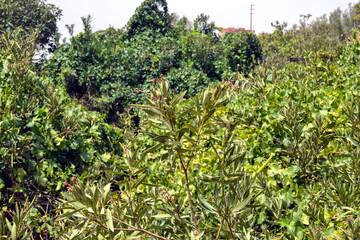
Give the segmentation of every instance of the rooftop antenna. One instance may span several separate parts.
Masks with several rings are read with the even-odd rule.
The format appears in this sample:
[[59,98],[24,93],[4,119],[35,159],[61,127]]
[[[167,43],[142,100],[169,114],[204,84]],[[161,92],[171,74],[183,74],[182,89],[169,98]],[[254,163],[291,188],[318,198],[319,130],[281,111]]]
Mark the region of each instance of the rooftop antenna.
[[254,12],[254,8],[252,8],[256,5],[254,4],[250,4],[250,30],[252,33],[252,17],[254,13],[253,10]]

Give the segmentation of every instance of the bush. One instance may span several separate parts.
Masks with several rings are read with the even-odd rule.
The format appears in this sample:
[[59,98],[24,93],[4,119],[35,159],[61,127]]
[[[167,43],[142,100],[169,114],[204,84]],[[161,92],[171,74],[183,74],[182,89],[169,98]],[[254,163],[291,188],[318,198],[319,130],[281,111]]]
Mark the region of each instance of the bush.
[[[193,96],[211,82],[219,81],[223,78],[236,75],[238,71],[247,73],[254,67],[262,55],[255,35],[245,33],[233,36],[229,35],[215,43],[212,37],[195,32],[191,32],[178,38],[168,37],[160,37],[154,38],[146,32],[133,36],[132,40],[123,40],[122,31],[111,36],[104,38],[102,33],[82,33],[72,38],[69,44],[62,45],[54,54],[51,59],[43,65],[44,72],[56,83],[66,87],[69,94],[90,110],[95,110],[108,115],[108,121],[116,122],[120,113],[132,103],[141,103],[145,100],[143,95],[134,93],[135,88],[148,92],[153,85],[151,80],[162,76],[172,82],[172,88],[176,90],[189,89],[187,96]],[[184,79],[192,74],[191,79]]]
[[221,43],[222,51],[222,55],[221,61],[225,60],[227,64],[227,68],[232,72],[236,73],[240,72],[241,73],[248,74],[262,59],[262,49],[259,41],[257,37],[253,34],[249,32],[244,31],[239,33],[226,33],[224,37],[220,39]]
[[211,79],[203,72],[191,66],[187,62],[183,62],[179,68],[174,68],[170,70],[170,71],[164,78],[169,82],[170,86],[174,93],[177,93],[186,91],[186,97],[192,97],[199,93],[199,90],[207,87],[211,83]]
[[53,85],[49,79],[39,76],[30,62],[32,58],[36,37],[24,38],[15,32],[11,34],[7,32],[1,37],[0,48],[1,55],[0,62],[0,109],[1,115],[0,128],[0,199],[2,204],[15,201],[19,203],[29,197],[31,200],[34,196],[43,197],[47,195],[56,196],[60,190],[65,188],[63,183],[73,176],[77,176],[90,169],[94,172],[106,162],[102,159],[103,154],[121,150],[117,146],[112,146],[111,142],[120,140],[120,132],[115,130],[103,122],[103,118],[100,114],[88,111],[70,99],[63,88]]

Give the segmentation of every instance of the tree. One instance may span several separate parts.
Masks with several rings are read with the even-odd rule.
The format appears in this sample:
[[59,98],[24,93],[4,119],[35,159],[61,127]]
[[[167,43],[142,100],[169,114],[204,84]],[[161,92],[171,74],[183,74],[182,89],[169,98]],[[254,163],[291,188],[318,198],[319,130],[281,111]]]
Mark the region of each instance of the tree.
[[353,14],[352,19],[354,21],[359,21],[360,17],[360,3],[358,3],[354,5],[352,9],[352,16]]
[[53,51],[55,48],[55,43],[56,39],[59,35],[56,23],[61,18],[61,10],[53,4],[49,4],[45,2],[47,0],[0,0],[0,31],[12,30],[18,27],[22,28],[25,36],[29,36],[34,29],[38,29],[38,34],[36,42],[38,48]]
[[206,35],[209,35],[215,37],[213,38],[217,38],[217,35],[215,31],[218,30],[214,22],[208,22],[210,17],[209,16],[202,13],[194,20],[194,27],[195,31],[197,31]]
[[156,35],[158,34],[162,35],[166,35],[170,32],[171,28],[171,16],[168,12],[168,8],[166,0],[145,0],[136,10],[134,15],[131,18],[127,24],[126,28],[127,32],[127,38],[129,39],[144,32],[148,31]]
[[283,35],[285,32],[288,25],[288,23],[286,22],[281,23],[277,20],[275,23],[271,22],[271,25],[274,29],[274,33],[276,33],[278,35]]
[[185,16],[181,17],[176,13],[172,13],[171,16],[171,24],[173,28],[177,29],[177,31],[181,34],[183,34],[192,30],[193,28],[193,23]]
[[345,34],[342,22],[342,12],[340,8],[337,8],[336,10],[331,13],[330,12],[329,20],[335,35],[338,36],[339,36],[340,41],[344,41],[345,39]]

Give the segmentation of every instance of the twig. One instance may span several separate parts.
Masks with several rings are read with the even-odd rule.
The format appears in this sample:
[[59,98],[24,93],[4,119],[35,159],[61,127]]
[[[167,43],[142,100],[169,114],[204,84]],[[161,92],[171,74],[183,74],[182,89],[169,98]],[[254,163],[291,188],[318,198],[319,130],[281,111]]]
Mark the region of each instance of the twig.
[[196,227],[198,235],[201,232],[198,224],[194,210],[193,201],[192,203],[192,198],[189,185],[187,170],[188,170],[186,166],[185,168],[185,164],[182,158],[181,153],[177,153],[179,154],[180,161],[183,169],[184,169],[185,181],[187,190],[187,194],[189,199],[189,203],[191,212],[195,227]]
[[[238,222],[238,218],[236,218],[235,223],[234,231],[234,235],[235,235]],[[237,215],[236,217],[238,217]]]
[[[228,225],[231,235],[233,240],[235,240],[235,237],[231,227],[231,223],[229,221],[229,219],[226,219],[226,221]],[[231,218],[230,220],[231,222]]]
[[222,219],[219,229],[217,235],[216,240],[218,240],[219,239],[221,230],[223,226],[224,219]]
[[[119,221],[118,222],[127,226],[132,229],[132,231],[139,231],[147,234],[151,236],[155,237],[159,239],[166,240],[170,240],[166,238],[153,233],[141,228],[137,228],[121,220],[114,217],[112,217],[115,221]],[[130,229],[125,230],[120,228],[119,230],[122,229],[120,230],[127,231],[131,231]]]
[[129,186],[130,190],[129,188],[130,195],[128,195],[125,191],[125,195],[128,197],[129,201],[130,208],[132,216],[137,226],[140,228],[140,224],[138,222],[134,212],[133,209],[131,197],[131,181],[132,177],[130,174],[130,182]]

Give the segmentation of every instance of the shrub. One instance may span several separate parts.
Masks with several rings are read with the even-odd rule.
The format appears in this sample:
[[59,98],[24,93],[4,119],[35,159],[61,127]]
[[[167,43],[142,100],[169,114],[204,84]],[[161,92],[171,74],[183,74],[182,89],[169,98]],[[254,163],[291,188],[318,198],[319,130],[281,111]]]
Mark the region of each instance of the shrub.
[[99,113],[89,112],[69,98],[64,89],[52,84],[49,79],[39,76],[30,63],[36,43],[32,34],[29,38],[24,38],[16,33],[5,32],[1,39],[0,49],[1,53],[0,66],[0,109],[1,115],[0,124],[0,197],[2,205],[8,201],[20,203],[27,198],[50,196],[56,196],[59,190],[65,189],[64,183],[71,177],[80,175],[91,167],[94,171],[104,164],[102,156],[103,154],[121,150],[111,145],[111,139],[120,140],[120,132],[113,129],[103,122],[103,118]]

